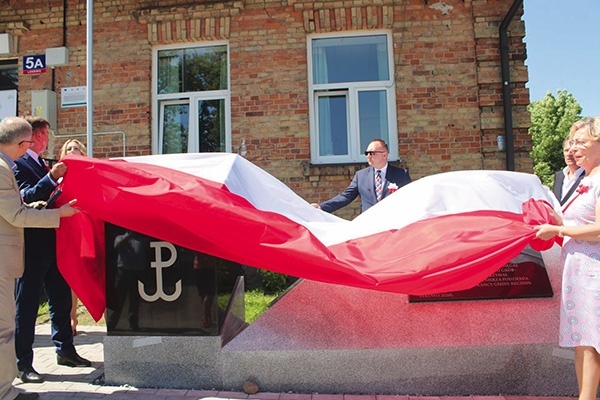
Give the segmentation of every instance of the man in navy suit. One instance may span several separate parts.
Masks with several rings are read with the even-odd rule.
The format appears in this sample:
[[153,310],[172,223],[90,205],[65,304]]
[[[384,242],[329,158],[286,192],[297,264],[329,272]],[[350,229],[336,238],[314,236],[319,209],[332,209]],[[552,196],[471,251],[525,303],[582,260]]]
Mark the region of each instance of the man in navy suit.
[[378,139],[371,142],[365,152],[369,166],[356,172],[350,184],[343,192],[331,199],[319,204],[313,202],[313,206],[327,212],[333,212],[349,204],[360,195],[362,206],[362,213],[393,192],[389,185],[396,185],[396,190],[412,181],[407,170],[393,166],[388,164],[388,147],[385,141]]
[[[43,383],[43,379],[33,368],[33,344],[35,336],[35,326],[39,304],[40,292],[43,287],[49,302],[51,325],[51,338],[56,348],[58,364],[73,367],[91,366],[91,362],[79,356],[75,350],[70,320],[71,304],[71,290],[58,269],[56,258],[56,235],[54,229],[25,228],[25,267],[23,275],[16,283],[16,314],[15,345],[19,378],[26,383]],[[32,143],[25,155],[15,161],[16,166],[14,170],[22,199],[26,203],[48,200],[57,185],[57,181],[66,174],[66,164],[59,162],[49,169],[40,155],[46,151],[49,140],[49,123],[43,117],[25,117],[32,127]]]

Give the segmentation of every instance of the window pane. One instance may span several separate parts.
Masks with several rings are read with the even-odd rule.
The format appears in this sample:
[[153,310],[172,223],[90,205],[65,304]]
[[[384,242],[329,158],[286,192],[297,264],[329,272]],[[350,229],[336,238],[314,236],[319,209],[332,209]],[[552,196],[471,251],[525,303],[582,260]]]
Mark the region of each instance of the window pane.
[[188,153],[189,122],[189,105],[185,104],[180,105],[165,105],[163,113],[163,154]]
[[184,92],[191,92],[217,90],[223,90],[227,89],[227,50],[226,46],[219,46],[217,47],[205,47],[190,49],[186,49],[185,54],[184,77]]
[[225,152],[225,124],[224,120],[225,116],[225,100],[207,100],[198,102],[198,128],[199,134],[200,152]]
[[315,39],[312,43],[313,65],[313,79],[315,84],[389,80],[389,71],[387,41],[387,35],[379,35],[375,36],[366,36],[333,38]]
[[227,89],[227,46],[213,46],[182,49],[158,51],[158,94],[195,92]]
[[182,81],[181,76],[182,70],[181,66],[182,52],[181,50],[167,50],[158,52],[158,94],[176,93],[180,91]]
[[341,95],[335,96],[320,96],[318,99],[318,118],[319,140],[319,152],[320,156],[338,155],[348,155],[348,137],[347,114],[347,96]]
[[366,149],[371,141],[375,139],[382,139],[389,144],[389,137],[387,105],[387,93],[383,90],[378,91],[363,91],[359,92],[359,124],[361,149]]
[[15,60],[0,60],[0,90],[18,89],[18,62]]

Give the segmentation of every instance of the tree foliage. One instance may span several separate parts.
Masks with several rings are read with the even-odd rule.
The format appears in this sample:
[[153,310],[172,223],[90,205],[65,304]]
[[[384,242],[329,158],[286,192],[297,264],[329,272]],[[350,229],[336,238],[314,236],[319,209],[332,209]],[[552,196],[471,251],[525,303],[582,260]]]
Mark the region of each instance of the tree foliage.
[[532,138],[532,150],[530,154],[533,160],[534,172],[544,184],[551,186],[555,172],[565,167],[562,144],[574,122],[581,119],[582,108],[572,94],[564,90],[559,90],[556,97],[552,93],[548,92],[545,97],[530,104],[528,110],[531,116],[531,126],[528,131]]

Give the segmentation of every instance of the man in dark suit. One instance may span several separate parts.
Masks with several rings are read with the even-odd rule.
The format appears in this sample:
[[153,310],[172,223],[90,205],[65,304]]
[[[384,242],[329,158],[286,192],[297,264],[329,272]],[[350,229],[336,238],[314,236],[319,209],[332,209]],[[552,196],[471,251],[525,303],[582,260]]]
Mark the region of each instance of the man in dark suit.
[[[571,135],[563,141],[563,151],[566,167],[563,169],[555,173],[553,188],[553,193],[559,201],[563,206],[576,190],[585,175],[584,169],[577,166],[573,153],[571,152],[569,143]],[[578,126],[576,122],[573,127]]]
[[[79,356],[75,350],[70,320],[71,304],[71,293],[70,288],[59,271],[56,260],[56,235],[54,229],[39,229],[27,228],[25,232],[25,267],[23,276],[16,281],[16,316],[15,345],[19,378],[26,383],[43,383],[43,379],[33,368],[33,344],[35,336],[35,326],[39,304],[40,293],[42,286],[49,301],[51,325],[51,338],[56,347],[58,364],[73,367],[91,366],[91,362]],[[59,162],[50,169],[39,155],[46,151],[49,139],[49,123],[41,117],[26,117],[27,121],[31,124],[33,132],[32,137],[33,142],[25,155],[16,160],[15,175],[23,202],[47,201],[57,184],[57,180],[66,174],[66,165]]]
[[384,140],[376,139],[371,142],[365,152],[369,166],[356,172],[350,184],[343,192],[331,199],[319,204],[313,202],[313,206],[327,212],[333,212],[349,204],[360,195],[362,206],[362,213],[399,188],[411,182],[411,179],[407,170],[389,165],[387,160],[388,156],[388,147]]

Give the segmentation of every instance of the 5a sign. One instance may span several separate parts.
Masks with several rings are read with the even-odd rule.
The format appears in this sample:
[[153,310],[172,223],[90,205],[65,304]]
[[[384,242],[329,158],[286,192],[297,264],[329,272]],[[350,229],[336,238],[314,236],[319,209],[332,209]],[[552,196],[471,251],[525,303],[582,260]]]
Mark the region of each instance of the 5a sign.
[[29,55],[23,57],[23,74],[40,74],[46,72],[46,58],[44,53],[40,55]]

